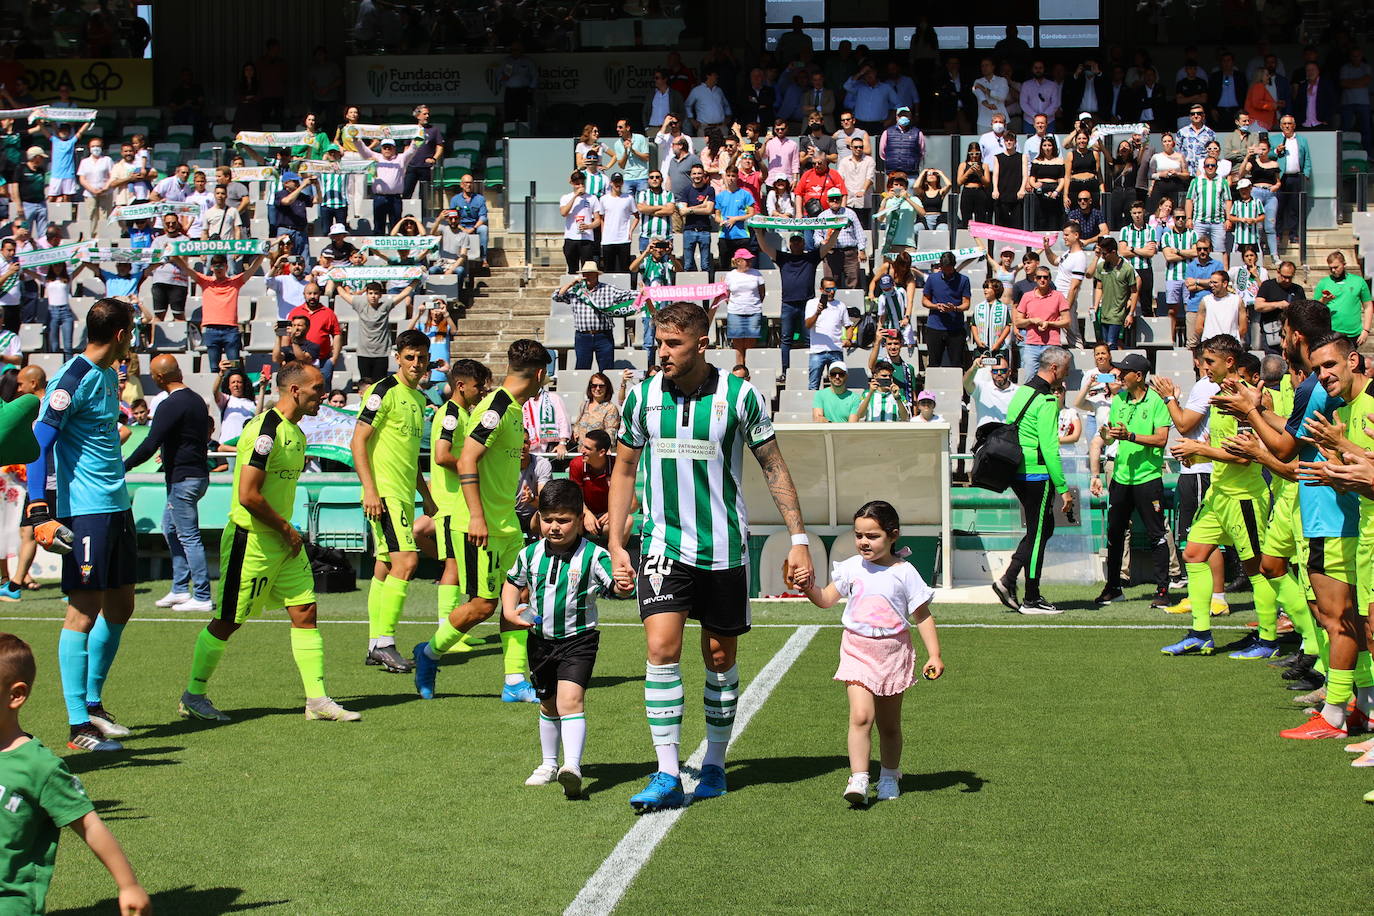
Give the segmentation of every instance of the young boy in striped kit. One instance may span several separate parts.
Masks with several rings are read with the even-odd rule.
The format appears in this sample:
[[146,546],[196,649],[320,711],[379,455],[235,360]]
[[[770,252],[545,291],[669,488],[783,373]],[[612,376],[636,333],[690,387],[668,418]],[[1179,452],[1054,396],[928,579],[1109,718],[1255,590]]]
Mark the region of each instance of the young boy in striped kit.
[[[502,589],[503,616],[509,625],[529,630],[528,657],[530,678],[540,702],[539,729],[542,760],[524,784],[538,787],[558,780],[568,799],[581,795],[581,762],[586,735],[584,696],[591,679],[599,644],[595,595],[616,593],[608,551],[582,537],[583,496],[577,484],[563,478],[549,482],[540,493],[538,509],[544,537],[520,551]],[[560,770],[557,764],[560,741],[565,763]]]

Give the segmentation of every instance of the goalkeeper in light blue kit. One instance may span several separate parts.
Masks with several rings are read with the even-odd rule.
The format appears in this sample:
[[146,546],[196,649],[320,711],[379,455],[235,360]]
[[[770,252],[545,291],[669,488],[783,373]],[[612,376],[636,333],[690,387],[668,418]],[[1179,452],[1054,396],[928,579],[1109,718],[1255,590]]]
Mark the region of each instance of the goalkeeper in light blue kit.
[[[88,346],[56,372],[41,405],[35,432],[40,448],[39,458],[28,466],[29,507],[25,518],[39,544],[63,553],[61,584],[69,602],[59,642],[59,663],[70,728],[69,748],[93,751],[122,751],[118,738],[130,734],[102,705],[102,691],[125,626],[133,613],[136,578],[136,531],[125,479],[117,423],[119,413],[118,378],[114,365],[128,355],[132,329],[132,308],[120,299],[102,298],[91,307],[86,318]],[[57,506],[49,506],[44,489],[50,462],[55,462]]]

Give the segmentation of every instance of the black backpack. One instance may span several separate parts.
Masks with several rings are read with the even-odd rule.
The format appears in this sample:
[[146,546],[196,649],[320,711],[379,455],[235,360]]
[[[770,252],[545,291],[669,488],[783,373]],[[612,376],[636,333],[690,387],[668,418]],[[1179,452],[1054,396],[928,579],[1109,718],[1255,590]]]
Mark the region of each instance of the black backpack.
[[1019,440],[1018,425],[1038,395],[1033,393],[1014,420],[1009,423],[996,422],[984,424],[977,429],[976,440],[972,448],[974,459],[971,480],[974,486],[999,493],[1006,492],[1023,461],[1023,453]]

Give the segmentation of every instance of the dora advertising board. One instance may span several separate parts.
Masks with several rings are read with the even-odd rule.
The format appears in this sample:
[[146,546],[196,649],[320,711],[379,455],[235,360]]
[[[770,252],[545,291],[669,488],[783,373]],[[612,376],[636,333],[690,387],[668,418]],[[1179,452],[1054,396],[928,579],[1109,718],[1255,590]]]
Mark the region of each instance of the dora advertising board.
[[[498,103],[503,95],[502,73],[505,65],[505,55],[493,54],[462,55],[364,56],[347,58],[347,98],[360,105],[418,103]],[[529,55],[539,71],[539,85],[536,95],[539,104],[556,103],[616,102],[641,99],[652,86],[653,69],[661,65],[662,55],[656,52],[587,52]]]
[[100,108],[153,106],[153,61],[148,59],[102,58],[62,58],[38,60],[20,60],[34,97],[42,103],[58,99],[57,86],[64,82],[72,86],[71,100],[79,107]]

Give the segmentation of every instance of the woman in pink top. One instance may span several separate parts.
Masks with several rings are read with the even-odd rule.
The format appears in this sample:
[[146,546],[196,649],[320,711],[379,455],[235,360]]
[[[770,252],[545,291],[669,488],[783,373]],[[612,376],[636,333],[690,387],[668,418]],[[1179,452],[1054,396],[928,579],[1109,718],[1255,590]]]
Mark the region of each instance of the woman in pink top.
[[1039,266],[1033,274],[1035,288],[1024,295],[1014,310],[1014,324],[1016,329],[1024,333],[1021,349],[1022,358],[1021,363],[1023,381],[1037,372],[1041,353],[1048,347],[1059,345],[1062,337],[1061,330],[1069,325],[1070,312],[1067,300],[1053,286],[1051,273],[1047,267]]

